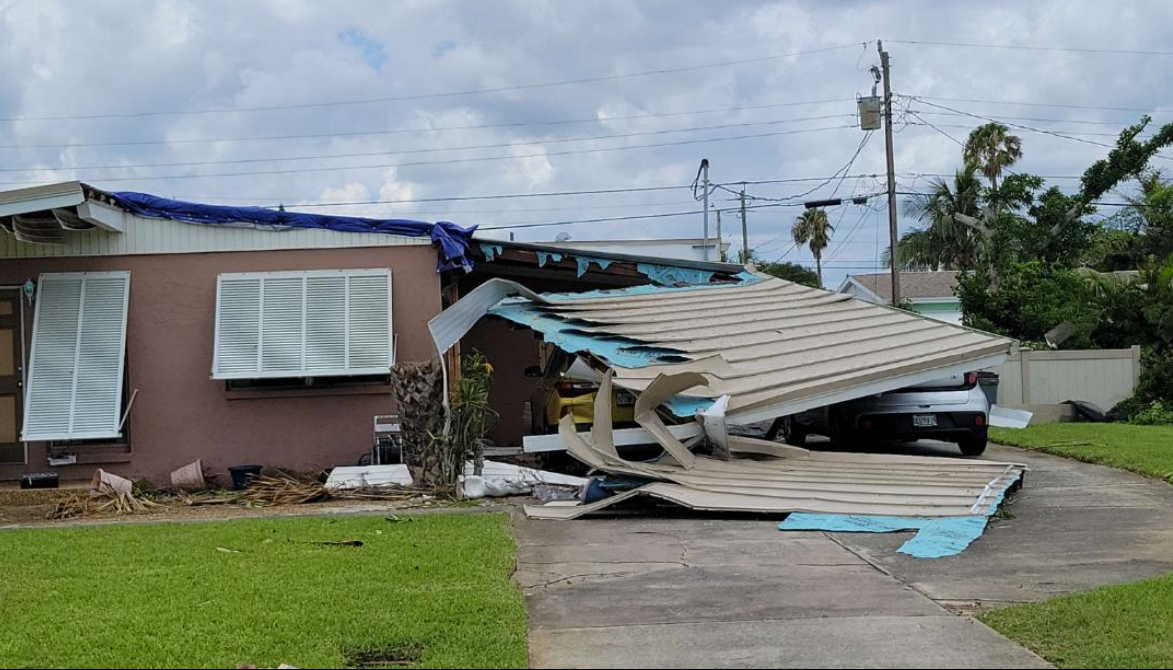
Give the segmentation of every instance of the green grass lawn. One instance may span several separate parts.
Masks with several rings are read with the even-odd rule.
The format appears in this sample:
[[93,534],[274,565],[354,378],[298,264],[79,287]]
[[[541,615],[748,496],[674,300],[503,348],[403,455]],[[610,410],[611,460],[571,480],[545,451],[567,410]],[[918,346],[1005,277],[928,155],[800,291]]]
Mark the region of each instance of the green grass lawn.
[[1036,450],[1088,462],[1106,465],[1173,482],[1173,426],[1137,426],[1121,424],[1057,423],[1030,427],[1021,430],[991,429],[989,438],[996,443]]
[[[475,514],[404,517],[397,523],[380,518],[259,519],[202,523],[130,525],[0,532],[0,667],[178,668],[235,667],[239,662],[274,668],[283,663],[305,668],[345,668],[347,653],[390,648],[418,658],[417,667],[520,668],[527,663],[526,615],[522,595],[509,579],[514,567],[514,547],[507,516]],[[324,547],[314,543],[360,539],[362,547]]]
[[1124,585],[1106,587],[1085,593],[986,613],[980,619],[1000,632],[1018,641],[1061,668],[1173,668],[1173,574],[1158,578]]

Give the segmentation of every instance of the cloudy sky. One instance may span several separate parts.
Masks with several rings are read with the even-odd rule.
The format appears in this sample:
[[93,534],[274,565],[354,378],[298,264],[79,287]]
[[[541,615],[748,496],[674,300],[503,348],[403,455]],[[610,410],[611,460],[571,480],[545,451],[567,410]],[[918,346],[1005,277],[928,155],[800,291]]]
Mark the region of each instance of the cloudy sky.
[[[333,204],[318,211],[479,224],[488,235],[547,241],[564,231],[577,240],[701,236],[701,217],[689,187],[702,157],[710,159],[712,180],[736,192],[748,181],[750,245],[761,259],[813,263],[809,252],[792,246],[788,230],[804,199],[881,191],[884,160],[882,132],[869,137],[855,125],[856,96],[870,93],[877,38],[886,41],[897,102],[896,166],[901,191],[924,190],[931,174],[952,172],[959,160],[958,140],[986,116],[1017,124],[1026,149],[1021,166],[1069,188],[1119,130],[1148,110],[1157,122],[1173,121],[1173,56],[1152,53],[1173,51],[1173,2],[1146,2],[835,2],[550,0],[240,1],[0,0],[0,189],[77,178],[109,190],[133,190],[223,205]],[[847,273],[873,271],[886,240],[882,198],[832,210],[838,231],[826,254],[829,285]],[[1016,49],[929,45],[925,41],[1090,50]],[[740,246],[740,221],[723,213],[725,240]],[[715,207],[734,207],[729,190],[714,193]],[[513,197],[584,191],[612,192]]]

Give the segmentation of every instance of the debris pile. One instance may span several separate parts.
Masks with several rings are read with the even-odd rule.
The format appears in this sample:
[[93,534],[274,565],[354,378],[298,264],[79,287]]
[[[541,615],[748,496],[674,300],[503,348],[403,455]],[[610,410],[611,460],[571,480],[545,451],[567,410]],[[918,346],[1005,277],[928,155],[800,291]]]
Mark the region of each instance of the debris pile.
[[337,500],[359,500],[396,502],[408,507],[427,507],[445,503],[447,499],[436,497],[410,487],[392,484],[359,486],[345,489],[334,489],[314,479],[300,478],[285,474],[258,477],[243,491],[232,493],[217,490],[160,492],[149,494],[137,491],[129,480],[98,469],[88,492],[78,493],[62,497],[47,516],[52,520],[74,519],[87,516],[142,514],[177,506],[232,506],[265,507],[308,504]]
[[96,514],[138,514],[163,507],[164,506],[134,492],[132,481],[99,469],[95,473],[89,492],[73,494],[58,501],[50,513],[49,518],[55,520],[71,519]]
[[1026,467],[1011,463],[901,455],[816,452],[758,439],[729,435],[717,413],[705,415],[705,435],[723,448],[712,450],[729,458],[696,454],[669,431],[656,411],[664,402],[703,379],[695,373],[658,376],[638,398],[635,410],[636,421],[666,450],[663,457],[653,463],[627,461],[616,452],[611,426],[612,372],[604,378],[596,398],[595,421],[589,440],[575,431],[572,419],[563,421],[559,428],[569,453],[601,474],[578,505],[562,501],[525,508],[529,517],[545,519],[575,519],[635,497],[648,497],[698,510],[785,514],[797,512],[832,515],[911,517],[921,518],[986,517],[995,512],[1006,491],[1020,481]]

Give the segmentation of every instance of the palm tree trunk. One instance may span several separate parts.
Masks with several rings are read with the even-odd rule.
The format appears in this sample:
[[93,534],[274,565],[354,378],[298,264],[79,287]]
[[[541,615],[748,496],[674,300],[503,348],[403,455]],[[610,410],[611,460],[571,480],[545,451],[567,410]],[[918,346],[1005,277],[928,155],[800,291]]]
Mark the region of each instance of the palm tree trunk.
[[823,288],[823,275],[821,265],[821,253],[816,253],[815,256],[818,280],[820,289]]

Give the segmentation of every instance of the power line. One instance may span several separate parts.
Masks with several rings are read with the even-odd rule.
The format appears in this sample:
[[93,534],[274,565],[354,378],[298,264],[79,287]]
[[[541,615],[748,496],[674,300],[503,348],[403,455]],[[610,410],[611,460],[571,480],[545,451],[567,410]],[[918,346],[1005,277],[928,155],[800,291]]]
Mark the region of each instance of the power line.
[[[512,160],[528,158],[538,158],[587,153],[596,153],[712,143],[728,141],[735,141],[855,128],[853,124],[848,125],[723,137],[697,139],[616,147],[596,148],[537,153],[412,162],[393,164],[324,167],[190,174],[157,175],[136,177],[94,178],[103,182],[128,182],[219,177],[228,177],[323,172],[334,172],[345,170],[387,169],[431,165],[454,164],[502,160]],[[31,186],[55,183],[61,180],[0,182],[0,185]]]
[[1100,106],[1058,103],[1043,103],[1031,102],[990,100],[914,95],[907,95],[903,97],[924,101],[929,100],[982,104],[989,104],[1019,106],[1053,108],[1077,109],[1107,111],[1117,111],[1147,113],[1173,113],[1173,109],[1167,108],[1147,108]]
[[[932,123],[924,119],[916,112],[910,109],[907,113],[914,117],[920,119],[923,124],[931,128],[948,139],[962,147],[964,147],[965,143],[959,140]],[[905,125],[912,125],[914,124],[908,121]]]
[[[944,124],[934,125],[921,117],[915,113],[912,115],[921,119],[921,123],[911,122],[906,124],[910,126],[930,126],[943,133],[939,128],[953,128],[971,130],[977,126],[962,125],[960,124]],[[1076,137],[1118,137],[1120,133],[1101,133],[1079,132],[1062,131],[1062,134],[1056,135],[1065,139],[1073,139]],[[1019,128],[1024,131],[1050,135],[1055,135],[1055,131],[1048,131],[1040,129],[1021,127]],[[991,117],[1001,120],[1002,117]],[[956,139],[945,135],[956,142]],[[1074,137],[1066,137],[1067,134]]]
[[[167,163],[44,167],[26,167],[0,168],[0,172],[15,172],[79,170],[139,169],[148,168],[261,163],[266,162],[297,161],[398,155],[403,154],[425,154],[439,152],[513,147],[526,141],[516,140],[502,143],[449,147],[433,147],[388,151],[366,152],[343,154],[322,154],[282,157],[249,158]],[[749,122],[627,133],[533,140],[532,143],[557,144],[570,142],[602,140],[737,128],[780,125],[788,123],[839,118],[855,118],[855,114],[838,114],[755,122]]]
[[[521,198],[619,194],[691,189],[691,185],[668,185],[644,187],[622,187],[605,189],[530,193],[499,194],[409,199],[389,199],[358,201],[315,202],[297,196],[291,197],[241,198],[202,195],[198,196],[170,196],[178,199],[192,201],[213,200],[272,203],[273,208],[279,203],[293,206],[306,207],[338,207],[392,204],[434,203]],[[812,177],[777,179],[746,183],[787,184],[813,182],[825,182],[834,177]],[[848,178],[875,178],[877,175],[848,175]],[[739,184],[744,183],[739,181],[725,184]]]
[[861,43],[857,43],[699,65],[656,69],[629,73],[528,84],[484,88],[435,93],[392,96],[363,99],[246,107],[185,110],[164,110],[129,112],[115,112],[52,116],[0,118],[4,122],[85,120],[112,118],[133,118],[163,116],[246,113],[298,109],[316,109],[333,107],[446,98],[514,91],[533,90],[571,85],[603,82],[696,71],[772,61],[792,57],[822,53],[856,47]]
[[1071,47],[1042,46],[1030,45],[992,44],[930,41],[915,41],[889,40],[890,43],[920,46],[954,47],[971,48],[1062,52],[1109,55],[1173,56],[1173,52],[1167,51],[1129,50]]
[[[825,186],[839,176],[839,181],[829,198],[833,198],[849,175],[848,174],[851,168],[874,133],[867,131],[854,152],[845,164],[826,180],[806,192],[783,198],[767,198],[756,196],[750,196],[755,200],[763,200],[777,202],[789,202],[807,196]],[[777,236],[755,246],[752,251],[756,252],[785,237],[787,231],[784,231]],[[857,179],[862,180],[865,175],[856,175]],[[790,252],[789,248],[782,256]],[[747,183],[742,183],[743,190]],[[762,184],[768,182],[756,182]],[[797,242],[792,248],[797,246]]]
[[[586,219],[509,224],[490,226],[482,226],[478,230],[512,229],[519,228],[549,227],[553,226],[638,220],[655,219],[704,214],[704,210],[689,210],[683,211],[615,217],[605,217]],[[773,203],[763,205],[749,206],[745,209],[759,209],[773,207],[787,207],[802,206],[801,203]]]
[[587,190],[531,193],[501,194],[404,199],[389,199],[354,202],[335,202],[301,203],[297,206],[328,207],[367,205],[424,203],[454,202],[519,198],[553,197],[629,193],[638,193],[673,190],[681,190],[691,188],[687,185],[665,185],[659,186],[618,188]]
[[[1103,125],[1112,126],[1129,125],[1134,121],[1108,121],[1073,119],[1063,119],[1034,117],[1012,116],[998,114],[998,118],[1019,121],[1027,121],[1053,123],[1063,123],[1089,125]],[[966,116],[966,114],[942,111],[920,110],[911,110],[910,108],[909,113],[917,115],[942,116]]]
[[[1116,202],[1093,201],[1087,204],[1099,206],[1134,207],[1140,208],[1145,207],[1162,207],[1165,205],[1144,203]],[[929,196],[934,195],[931,193],[912,191],[899,191],[897,195],[912,196]]]
[[[583,205],[577,204],[552,207],[519,208],[503,209],[488,209],[456,210],[443,207],[435,207],[428,209],[396,210],[396,215],[424,215],[442,211],[446,216],[483,215],[498,215],[522,213],[579,211],[586,210],[603,210],[636,209],[654,207],[676,206],[682,204],[678,201],[653,201],[645,202],[598,205]],[[285,204],[286,207],[310,208],[315,206],[294,202]]]
[[598,123],[608,121],[662,118],[771,109],[790,107],[812,106],[848,102],[853,100],[846,98],[842,99],[764,104],[715,109],[613,116],[602,118],[595,116],[585,118],[456,126],[446,126],[423,128],[408,128],[332,133],[268,136],[249,136],[155,140],[45,144],[18,144],[0,145],[0,149],[29,149],[167,145],[198,144],[228,142],[242,142],[375,136],[489,129]]
[[[866,132],[854,152],[845,164],[823,182],[805,192],[782,198],[770,198],[750,195],[751,199],[778,202],[792,201],[807,196],[832,182],[838,177],[839,183],[830,197],[832,198],[848,177],[848,173],[872,136],[873,132]],[[773,183],[768,181],[760,181],[758,182],[741,182],[742,187],[751,183],[758,184]]]
[[[1091,145],[1113,149],[1115,145],[1084,139],[1073,134],[1067,134],[1045,130],[1007,121],[1000,120],[994,117],[979,115],[941,105],[913,96],[913,98],[925,104],[963,115],[991,122],[1002,123],[1009,126],[1029,131],[1057,137]],[[1154,157],[1166,160],[1173,160],[1173,158],[1159,154],[1154,154]]]
[[[864,207],[858,219],[853,223],[851,228],[847,233],[842,240],[837,243],[836,248],[833,250],[824,263],[834,261],[852,241],[858,233],[862,231],[869,217],[874,213],[880,211],[876,207]],[[843,218],[841,214],[840,222]],[[844,213],[846,212],[846,208],[844,208]]]

